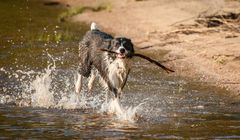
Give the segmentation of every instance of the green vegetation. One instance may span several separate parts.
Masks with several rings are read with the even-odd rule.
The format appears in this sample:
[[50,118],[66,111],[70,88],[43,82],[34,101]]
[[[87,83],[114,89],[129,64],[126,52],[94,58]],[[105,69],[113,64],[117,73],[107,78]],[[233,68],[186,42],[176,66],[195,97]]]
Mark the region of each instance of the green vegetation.
[[37,40],[39,42],[54,42],[58,43],[62,41],[79,41],[80,37],[83,33],[82,31],[88,30],[87,29],[87,27],[85,25],[77,23],[71,23],[71,26],[69,25],[61,27],[57,26],[53,27],[50,29],[46,29],[41,31],[35,36],[33,36],[33,40]]
[[66,11],[61,14],[60,13],[59,20],[61,21],[65,21],[65,19],[71,17],[75,15],[80,14],[86,11],[98,12],[101,11],[106,10],[110,12],[112,8],[111,4],[109,3],[103,3],[99,4],[100,5],[94,7],[88,6],[78,6],[70,8]]
[[1,40],[0,42],[0,46],[6,46],[26,44],[30,44],[43,43],[43,44],[52,42],[54,43],[62,41],[76,41],[78,42],[80,38],[85,32],[88,28],[85,24],[73,23],[66,22],[60,23],[58,19],[58,15],[63,12],[69,10],[62,6],[57,6],[51,7],[43,5],[43,1],[39,0],[24,1],[20,0],[16,0],[14,1],[0,1],[0,12],[5,13],[0,15],[1,20],[0,25],[1,32],[0,36]]

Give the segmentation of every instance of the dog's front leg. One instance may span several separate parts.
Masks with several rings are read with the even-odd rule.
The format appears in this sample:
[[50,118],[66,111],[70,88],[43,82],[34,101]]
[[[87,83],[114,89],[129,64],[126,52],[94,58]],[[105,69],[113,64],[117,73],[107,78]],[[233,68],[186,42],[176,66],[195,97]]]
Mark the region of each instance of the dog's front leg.
[[77,76],[77,81],[75,85],[75,89],[76,93],[80,93],[80,92],[82,88],[82,78],[83,78],[81,74],[78,73]]
[[115,99],[116,98],[120,98],[118,91],[116,88],[113,88],[112,91],[114,94]]
[[121,89],[120,89],[117,94],[119,95],[116,97],[120,99],[122,94],[123,93]]
[[115,89],[114,85],[113,87],[109,80],[107,81],[103,80],[106,82],[103,82],[107,84],[107,87],[109,90],[110,91],[113,93],[115,98],[116,98],[120,97],[118,95],[118,91],[116,87]]
[[90,94],[92,91],[93,86],[95,78],[96,78],[96,76],[95,72],[92,72],[88,83],[88,89]]

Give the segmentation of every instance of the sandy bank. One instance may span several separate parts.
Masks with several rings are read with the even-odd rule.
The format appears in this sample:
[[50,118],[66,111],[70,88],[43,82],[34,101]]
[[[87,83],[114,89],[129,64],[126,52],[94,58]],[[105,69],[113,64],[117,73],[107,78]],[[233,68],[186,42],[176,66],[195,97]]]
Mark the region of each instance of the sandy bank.
[[[170,52],[163,58],[166,60],[174,60],[164,64],[176,70],[175,75],[188,77],[194,80],[203,82],[225,88],[235,95],[240,96],[240,16],[233,20],[234,19],[217,18],[223,23],[210,28],[209,21],[204,17],[212,15],[223,15],[230,12],[236,13],[240,11],[240,2],[232,0],[204,0],[200,1],[192,0],[174,0],[170,1],[166,0],[145,0],[141,1],[129,0],[114,1],[106,0],[91,0],[87,1],[81,0],[58,0],[71,6],[69,7],[82,6],[96,6],[103,3],[109,7],[104,10],[96,12],[90,11],[86,11],[70,18],[73,21],[81,21],[89,23],[95,21],[103,30],[114,33],[118,36],[126,36],[132,39],[139,51],[166,50]],[[195,22],[197,18],[200,22]]]

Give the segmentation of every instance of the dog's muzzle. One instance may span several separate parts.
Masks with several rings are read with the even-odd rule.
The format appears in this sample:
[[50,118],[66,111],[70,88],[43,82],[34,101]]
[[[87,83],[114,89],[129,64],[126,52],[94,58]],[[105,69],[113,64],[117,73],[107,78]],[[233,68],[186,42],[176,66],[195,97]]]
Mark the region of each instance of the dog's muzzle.
[[125,48],[120,48],[118,52],[117,50],[118,53],[116,54],[117,58],[123,59],[126,58],[126,52]]

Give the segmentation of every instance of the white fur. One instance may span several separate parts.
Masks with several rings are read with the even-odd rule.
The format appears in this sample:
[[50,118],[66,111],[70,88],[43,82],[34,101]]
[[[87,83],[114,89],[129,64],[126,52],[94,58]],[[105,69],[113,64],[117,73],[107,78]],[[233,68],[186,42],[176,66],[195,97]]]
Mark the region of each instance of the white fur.
[[109,73],[108,75],[111,83],[114,87],[118,89],[118,91],[121,91],[121,88],[124,82],[125,78],[127,78],[127,74],[130,67],[130,64],[128,60],[126,59],[116,59],[116,60],[112,62],[109,66]]
[[88,84],[88,88],[89,92],[91,92],[93,87],[94,81],[96,77],[97,74],[94,69],[93,71],[92,69],[91,74]]
[[77,81],[75,85],[75,89],[76,93],[80,93],[80,92],[82,88],[82,74],[81,76],[78,72],[77,77],[78,75],[77,80]]
[[97,26],[95,22],[92,22],[91,25],[90,29],[91,27],[91,30],[97,30]]

